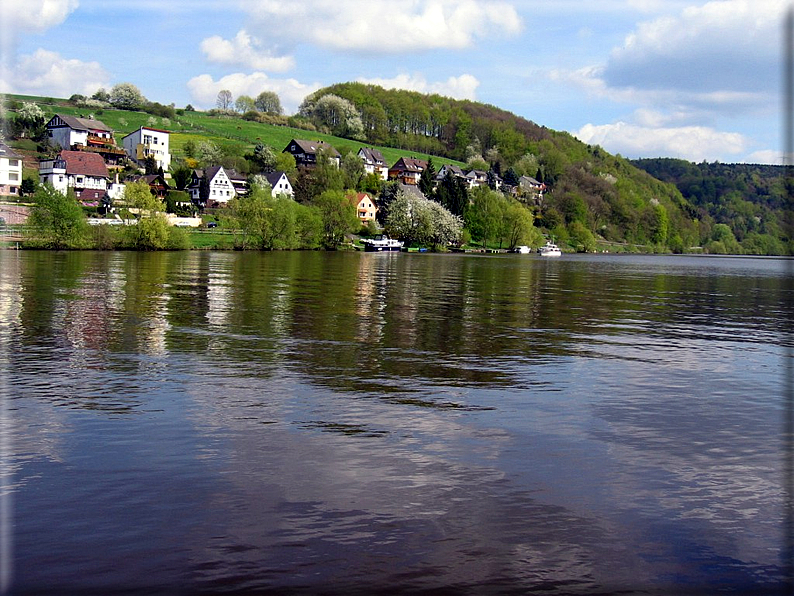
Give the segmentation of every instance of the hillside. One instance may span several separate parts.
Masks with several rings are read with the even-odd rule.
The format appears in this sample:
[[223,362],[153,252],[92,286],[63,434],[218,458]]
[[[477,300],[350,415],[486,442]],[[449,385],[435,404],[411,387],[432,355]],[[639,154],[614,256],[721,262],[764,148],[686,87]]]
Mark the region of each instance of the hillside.
[[729,226],[732,238],[723,231],[724,238],[717,240],[731,244],[739,243],[746,254],[771,254],[790,253],[785,246],[790,240],[786,223],[791,212],[790,193],[786,186],[786,168],[782,166],[751,164],[693,163],[673,158],[637,159],[632,163],[660,180],[675,184],[686,200],[696,208],[700,220],[712,226],[718,225]]
[[[247,174],[253,166],[246,158],[257,144],[269,145],[278,154],[293,137],[325,140],[344,154],[368,145],[379,148],[390,165],[406,155],[432,160],[437,170],[446,163],[485,171],[514,184],[521,176],[532,177],[544,185],[545,193],[517,195],[535,216],[535,225],[573,247],[594,248],[597,244],[608,249],[685,252],[704,249],[715,253],[786,254],[791,253],[780,210],[780,181],[771,182],[761,170],[742,173],[744,182],[727,192],[715,195],[706,181],[695,190],[693,180],[709,180],[722,190],[720,177],[696,175],[686,161],[667,168],[650,167],[651,160],[633,162],[577,140],[568,133],[555,131],[491,105],[355,83],[342,83],[322,89],[306,99],[296,117],[276,117],[276,125],[240,114],[178,110],[157,104],[157,110],[146,112],[107,108],[90,110],[63,99],[9,96],[6,101],[12,111],[22,100],[38,104],[48,120],[55,113],[96,117],[115,130],[117,139],[143,125],[171,130],[172,153],[176,163],[186,163],[190,147],[207,140],[219,147],[227,163]],[[736,196],[748,183],[771,198],[766,205]],[[11,144],[35,158],[45,147],[24,140]]]

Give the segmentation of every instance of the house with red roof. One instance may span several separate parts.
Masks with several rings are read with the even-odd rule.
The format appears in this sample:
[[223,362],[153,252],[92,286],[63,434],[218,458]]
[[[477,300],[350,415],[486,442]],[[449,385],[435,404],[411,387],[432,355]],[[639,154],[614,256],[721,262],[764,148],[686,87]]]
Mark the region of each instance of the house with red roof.
[[357,215],[362,224],[365,224],[370,221],[374,221],[376,217],[377,208],[374,201],[370,195],[362,192],[352,193],[347,195],[348,200],[355,206]]
[[108,169],[101,155],[95,153],[80,151],[64,150],[54,159],[41,161],[39,165],[39,175],[41,184],[49,184],[59,191],[65,194],[69,188],[73,188],[77,199],[86,205],[98,205],[107,193],[109,177]]

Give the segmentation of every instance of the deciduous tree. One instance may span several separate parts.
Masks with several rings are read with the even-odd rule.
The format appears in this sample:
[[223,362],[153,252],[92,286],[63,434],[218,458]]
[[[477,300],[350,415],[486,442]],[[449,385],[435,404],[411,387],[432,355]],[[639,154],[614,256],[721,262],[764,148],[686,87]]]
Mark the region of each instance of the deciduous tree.
[[275,92],[269,91],[263,91],[258,95],[254,101],[254,104],[257,110],[264,113],[278,115],[283,115],[283,109],[279,97]]
[[65,195],[49,185],[40,185],[34,194],[33,199],[34,204],[26,225],[27,236],[33,244],[52,249],[66,249],[85,248],[88,230],[84,214],[71,189]]

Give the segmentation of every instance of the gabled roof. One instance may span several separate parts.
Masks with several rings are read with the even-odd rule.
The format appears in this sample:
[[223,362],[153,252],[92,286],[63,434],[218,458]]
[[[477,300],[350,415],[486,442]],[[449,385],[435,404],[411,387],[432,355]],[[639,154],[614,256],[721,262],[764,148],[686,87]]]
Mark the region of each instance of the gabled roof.
[[6,145],[0,142],[0,157],[6,158],[17,159],[22,159],[18,154],[14,153],[12,149]]
[[107,126],[99,120],[70,116],[69,115],[57,114],[48,122],[47,127],[51,124],[55,118],[59,118],[61,120],[70,128],[74,130],[87,131],[97,130],[112,133],[112,129]]
[[94,177],[107,178],[109,177],[108,171],[103,158],[99,154],[95,153],[79,151],[63,150],[59,156],[66,164],[66,173],[69,175],[81,175]]
[[324,148],[330,150],[333,157],[341,157],[341,154],[330,144],[320,140],[314,141],[299,139],[292,139],[285,149],[284,152],[289,152],[290,146],[294,143],[300,148],[302,153],[309,154],[316,154],[319,149]]
[[396,170],[416,172],[420,172],[427,168],[427,161],[410,157],[401,157],[391,169]]
[[373,164],[381,164],[385,165],[385,160],[382,154],[379,150],[373,148],[367,147],[363,147],[359,150],[359,154],[362,155],[366,163]]
[[281,171],[270,172],[265,174],[265,177],[272,188],[281,180],[281,178],[285,176],[285,172]]
[[361,192],[352,192],[348,194],[347,193],[346,198],[356,207],[360,202],[366,198],[370,200],[374,204],[373,200],[369,193]]
[[164,178],[158,174],[151,174],[147,175],[139,175],[133,176],[128,179],[131,181],[138,181],[143,180],[151,186],[154,184],[162,185],[166,188],[170,188],[170,185],[166,182]]
[[452,164],[445,164],[439,171],[437,178],[441,178],[445,176],[447,172],[451,172],[454,176],[465,177],[467,176],[460,167]]

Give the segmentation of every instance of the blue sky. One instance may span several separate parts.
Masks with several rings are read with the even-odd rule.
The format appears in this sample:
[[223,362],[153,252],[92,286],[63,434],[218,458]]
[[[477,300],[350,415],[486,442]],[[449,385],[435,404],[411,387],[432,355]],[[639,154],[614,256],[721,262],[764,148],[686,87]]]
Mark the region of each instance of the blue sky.
[[0,92],[68,97],[76,92],[88,95],[121,82],[134,83],[148,99],[178,107],[213,108],[219,90],[228,89],[235,96],[277,91],[287,112],[294,112],[306,94],[336,82],[362,81],[486,102],[627,157],[679,157],[695,161],[781,163],[783,19],[789,3],[783,0],[721,0],[709,2],[666,0],[404,0],[400,2],[381,0],[136,0],[4,0],[0,6],[2,57]]

